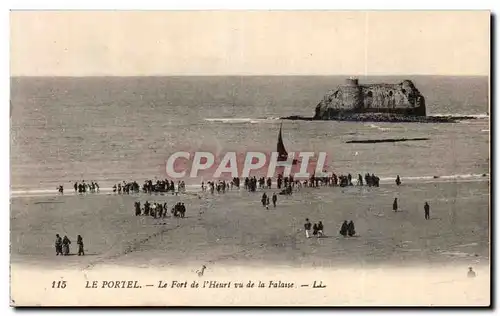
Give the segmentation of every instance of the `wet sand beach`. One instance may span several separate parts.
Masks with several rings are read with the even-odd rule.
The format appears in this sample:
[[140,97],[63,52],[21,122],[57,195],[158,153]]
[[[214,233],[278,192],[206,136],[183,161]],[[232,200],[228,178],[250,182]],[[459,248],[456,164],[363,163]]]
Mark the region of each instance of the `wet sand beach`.
[[[15,262],[34,261],[40,263],[83,266],[103,263],[134,264],[165,266],[192,263],[212,263],[258,261],[280,264],[315,266],[392,264],[403,265],[418,263],[427,264],[451,262],[477,263],[488,262],[489,181],[464,182],[411,183],[400,186],[384,185],[378,188],[358,187],[338,187],[304,188],[290,196],[278,196],[278,207],[267,210],[260,205],[261,192],[253,193],[235,190],[222,194],[178,195],[135,195],[91,194],[84,196],[67,193],[63,196],[19,198],[12,199],[11,225],[12,258]],[[167,202],[169,209],[178,201],[184,202],[187,208],[186,218],[155,219],[151,217],[134,215],[133,203],[140,200],[142,204],[146,201]],[[56,232],[73,240],[72,251],[76,252],[76,234],[84,236],[87,256],[56,257],[53,244]],[[315,224],[321,220],[325,226],[325,237],[305,239],[303,228],[305,217]],[[342,220],[354,220],[358,237],[344,238],[338,235]],[[423,204],[427,200],[431,206],[431,220],[424,220]],[[393,197],[398,197],[400,212],[392,212]]]
[[[223,279],[236,275],[249,275],[265,269],[278,270],[290,279],[302,278],[305,274],[293,271],[298,267],[331,283],[338,279],[340,271],[344,271],[342,280],[352,286],[363,283],[364,299],[360,300],[358,292],[342,292],[345,296],[329,302],[333,304],[406,304],[462,304],[465,291],[472,291],[467,300],[474,304],[487,304],[489,300],[489,214],[489,181],[450,181],[405,184],[399,186],[387,184],[378,188],[358,187],[339,187],[305,188],[289,197],[279,196],[277,208],[264,209],[260,203],[261,192],[252,193],[234,190],[224,194],[180,195],[133,195],[91,194],[84,196],[67,193],[63,196],[12,198],[11,231],[12,277],[24,278],[28,269],[40,269],[49,273],[68,271],[75,274],[99,273],[111,265],[123,271],[138,269],[136,273],[151,277],[151,271],[162,271],[161,275],[184,275],[193,278],[195,270],[206,264],[208,273]],[[174,218],[160,219],[134,215],[133,201],[168,202],[169,208],[179,200],[187,205],[187,217],[183,219]],[[56,232],[72,239],[72,254],[76,252],[76,234],[83,235],[86,256],[55,256],[54,241]],[[306,217],[314,223],[320,220],[325,224],[325,237],[305,239],[303,224]],[[338,231],[343,220],[354,220],[358,236],[350,238],[339,237]],[[386,295],[386,303],[377,288],[388,286],[398,293],[399,300]],[[483,279],[467,280],[466,274],[468,266],[473,266]],[[431,220],[424,220],[423,204],[427,200],[431,206]],[[401,212],[392,212],[393,197],[398,197]],[[427,290],[424,297],[410,295],[417,287]],[[447,287],[447,295],[438,297],[428,294],[442,289]],[[406,287],[403,281],[414,282],[420,278],[425,279]],[[245,274],[232,274],[227,271],[239,269]],[[171,303],[182,305],[182,300]]]

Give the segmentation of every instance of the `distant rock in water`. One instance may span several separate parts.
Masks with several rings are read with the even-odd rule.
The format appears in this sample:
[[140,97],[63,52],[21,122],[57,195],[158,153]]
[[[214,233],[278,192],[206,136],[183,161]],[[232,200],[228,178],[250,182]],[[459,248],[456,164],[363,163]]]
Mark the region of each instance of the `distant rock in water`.
[[402,138],[398,139],[381,139],[361,140],[356,140],[346,141],[346,143],[359,143],[363,144],[380,143],[393,143],[397,142],[414,141],[420,141],[429,140],[429,138],[408,138],[410,139],[405,138]]
[[406,80],[398,84],[376,84],[360,85],[357,79],[351,78],[346,80],[345,84],[339,86],[336,90],[325,95],[323,99],[316,107],[314,119],[321,120],[337,119],[339,117],[345,117],[353,114],[366,113],[375,113],[398,114],[404,116],[426,116],[425,98],[410,80]]
[[405,80],[400,83],[394,84],[388,84],[387,83],[359,85],[358,79],[351,78],[346,80],[345,84],[338,87],[337,90],[330,92],[324,96],[323,100],[316,106],[314,117],[304,117],[295,115],[280,118],[290,120],[325,120],[348,121],[377,122],[404,122],[427,123],[453,123],[462,120],[477,119],[473,116],[463,116],[457,117],[451,116],[426,116],[426,109],[425,98],[410,80]]

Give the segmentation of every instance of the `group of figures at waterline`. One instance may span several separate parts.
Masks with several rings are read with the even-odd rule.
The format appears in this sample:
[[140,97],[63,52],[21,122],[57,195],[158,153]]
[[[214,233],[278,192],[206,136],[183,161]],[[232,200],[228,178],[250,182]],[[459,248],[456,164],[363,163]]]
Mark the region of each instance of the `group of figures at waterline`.
[[[182,178],[200,179],[199,171],[206,172],[201,178],[205,177],[218,179],[218,183],[211,181],[201,181],[201,189],[203,193],[209,187],[211,194],[217,187],[217,192],[223,191],[227,188],[235,186],[240,189],[240,179],[244,178],[244,188],[255,192],[257,185],[255,174],[267,175],[258,179],[259,189],[266,185],[270,190],[273,177],[279,190],[283,185],[286,191],[279,194],[291,194],[291,186],[296,185],[300,188],[303,184],[306,188],[310,182],[311,187],[318,186],[320,181],[323,185],[346,186],[353,185],[351,174],[338,176],[333,172],[327,172],[325,163],[327,158],[327,152],[319,152],[316,156],[315,152],[298,152],[297,159],[294,152],[288,153],[285,148],[282,136],[282,125],[281,123],[278,136],[277,151],[269,153],[255,152],[249,152],[237,154],[236,152],[226,152],[216,163],[214,154],[210,152],[196,152],[192,154],[188,152],[176,152],[167,159],[166,166],[166,174],[177,181],[177,191],[173,180],[156,180],[156,184],[151,180],[145,180],[142,189],[142,193],[162,193],[169,192],[177,194],[186,190],[186,185]],[[140,193],[140,187],[137,181],[128,182],[124,181],[112,186],[113,193]],[[92,181],[89,185],[84,179],[81,183],[75,182],[73,186],[75,193],[100,192],[99,183]],[[372,174],[367,173],[364,178],[368,186],[379,186],[380,178]],[[358,173],[357,185],[363,185],[363,177]],[[59,193],[63,193],[64,189],[62,184],[58,188]],[[399,174],[396,179],[396,184],[400,184]],[[229,183],[222,178],[233,178]],[[184,169],[190,170],[189,177]],[[177,161],[183,158],[188,161]],[[179,166],[182,171],[178,172]],[[253,177],[249,176],[252,171]]]

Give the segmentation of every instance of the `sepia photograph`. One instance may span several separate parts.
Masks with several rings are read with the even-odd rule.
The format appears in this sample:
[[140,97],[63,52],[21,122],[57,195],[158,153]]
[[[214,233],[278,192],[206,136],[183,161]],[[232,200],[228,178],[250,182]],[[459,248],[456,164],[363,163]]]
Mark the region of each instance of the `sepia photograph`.
[[10,305],[14,307],[41,306],[321,306],[341,307],[376,306],[449,306],[490,307],[490,268],[490,193],[491,11],[250,11],[50,11],[10,10]]

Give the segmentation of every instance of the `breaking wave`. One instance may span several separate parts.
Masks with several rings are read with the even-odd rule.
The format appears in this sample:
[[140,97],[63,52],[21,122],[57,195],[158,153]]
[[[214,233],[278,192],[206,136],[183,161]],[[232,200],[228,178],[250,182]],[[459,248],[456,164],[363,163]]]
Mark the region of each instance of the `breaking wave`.
[[446,113],[442,114],[430,114],[427,116],[436,117],[455,117],[457,118],[468,117],[476,119],[489,119],[489,114],[485,113],[481,114],[465,114],[449,113]]
[[377,129],[381,131],[389,131],[392,129],[388,128],[384,128],[374,124],[365,124],[365,126],[372,128]]
[[[455,175],[433,176],[411,176],[407,177],[403,176],[400,178],[404,182],[438,182],[461,181],[465,182],[470,181],[489,181],[491,175],[484,173],[486,174],[465,174]],[[28,189],[26,190],[11,190],[10,194],[11,198],[20,197],[32,197],[55,196],[62,195],[55,189]],[[200,184],[186,184],[186,192],[182,192],[181,194],[188,194],[195,195],[200,192]],[[87,193],[88,196],[97,195],[116,194],[111,187],[101,187],[99,193]],[[380,177],[380,184],[392,183],[395,181],[396,177]],[[81,195],[71,190],[65,190],[68,192],[61,196]],[[167,192],[163,195],[171,195],[171,192]],[[144,193],[136,193],[140,195]],[[156,195],[154,192],[152,196]],[[275,181],[273,181],[273,182],[275,186]],[[161,193],[157,194],[161,196]],[[134,195],[135,193],[129,194]]]
[[[437,181],[441,180],[441,181],[445,180],[449,181],[454,180],[470,180],[485,179],[489,179],[489,174],[468,174],[450,175],[438,176],[440,175],[430,176],[420,176],[400,177],[404,181],[410,181],[414,182],[423,181]],[[395,181],[397,177],[381,177],[380,180],[382,182],[386,182]]]
[[210,122],[214,122],[230,124],[243,124],[247,123],[252,124],[263,123],[267,122],[271,122],[281,119],[278,117],[268,117],[264,118],[206,118],[203,120]]
[[[260,117],[258,118],[204,118],[205,121],[212,122],[224,123],[229,124],[256,124],[260,123],[273,122],[282,119],[281,117]],[[446,113],[441,114],[437,113],[428,115],[428,116],[433,117],[455,118],[460,120],[461,119],[465,120],[470,119],[489,119],[489,114],[485,113],[481,114],[468,114]],[[378,126],[374,124],[365,124],[366,126],[384,131],[391,130],[388,128],[383,128]]]

